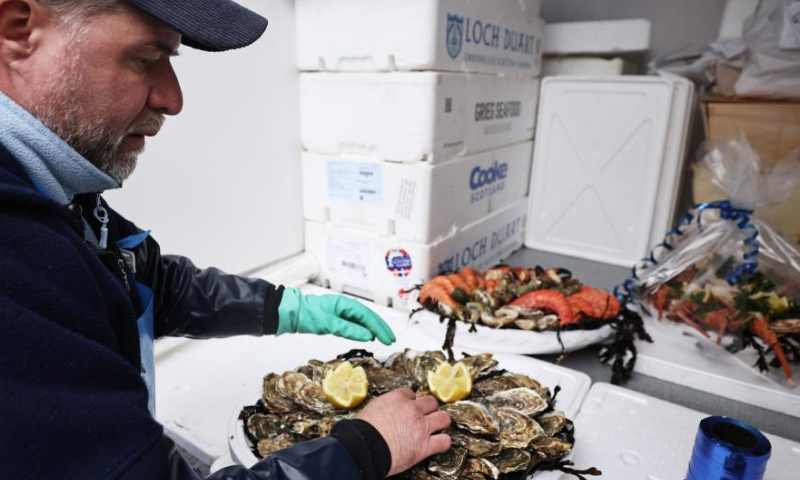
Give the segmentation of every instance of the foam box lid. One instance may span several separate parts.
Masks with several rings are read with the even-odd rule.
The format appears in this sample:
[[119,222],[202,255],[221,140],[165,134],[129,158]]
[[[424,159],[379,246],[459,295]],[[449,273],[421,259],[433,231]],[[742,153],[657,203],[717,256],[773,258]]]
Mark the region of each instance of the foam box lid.
[[335,290],[350,293],[373,300],[381,304],[392,304],[397,308],[408,309],[413,296],[401,292],[417,285],[443,271],[452,271],[467,266],[480,270],[484,270],[506,258],[522,245],[527,197],[503,208],[443,239],[429,244],[406,241],[391,237],[384,237],[354,229],[307,221],[305,229],[306,241],[306,250],[321,260],[321,271],[316,281],[326,283]]
[[[631,76],[609,77],[547,77],[543,82],[530,191],[531,205],[525,246],[623,266],[634,265],[650,249],[655,218],[668,225],[672,221],[665,215],[656,215],[656,207],[671,209],[674,202],[673,189],[679,175],[672,175],[670,185],[660,185],[665,152],[671,144],[669,135],[682,136],[685,128],[671,128],[675,88],[674,81],[666,78]],[[672,155],[673,161],[682,157]]]
[[[685,478],[700,421],[709,415],[623,388],[604,383],[595,383],[587,396],[575,421],[576,441],[572,459],[578,469],[596,467],[603,472],[602,478],[619,479],[675,480]],[[772,446],[772,451],[763,480],[786,480],[798,478],[800,467],[800,444],[765,433]]]
[[395,163],[351,155],[333,156],[304,152],[302,156],[304,219],[356,228],[387,236],[395,235],[399,239],[428,243],[447,236],[499,209],[527,196],[532,154],[532,141],[510,146],[445,162],[431,166],[424,162],[413,164]]
[[644,52],[649,49],[651,25],[648,19],[629,19],[622,20],[552,23],[546,25],[545,32],[544,53],[550,55],[605,54],[610,55],[633,52]]
[[402,73],[360,74],[307,73],[300,76],[301,142],[307,151],[330,154],[352,153],[372,156],[388,161],[438,163],[454,158],[533,139],[539,85],[538,80],[475,75],[428,72]]
[[538,16],[542,0],[383,0],[376,2],[369,0],[298,0],[296,4],[297,60],[298,69],[306,71],[363,71],[428,70],[502,74],[529,77],[537,77],[541,64],[541,44],[545,25]]

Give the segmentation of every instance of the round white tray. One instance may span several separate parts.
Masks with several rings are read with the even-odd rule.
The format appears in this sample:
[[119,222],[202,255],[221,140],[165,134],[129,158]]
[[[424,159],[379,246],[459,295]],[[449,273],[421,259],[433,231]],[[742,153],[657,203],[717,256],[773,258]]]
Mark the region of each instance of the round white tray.
[[[527,331],[516,329],[496,329],[476,324],[476,332],[469,332],[471,325],[458,321],[453,346],[497,353],[524,354],[560,354],[562,350],[556,332],[543,332]],[[583,330],[563,331],[560,335],[565,351],[575,351],[604,340],[610,336],[613,331],[610,325],[593,330]],[[431,312],[423,310],[415,314],[412,319],[417,321],[429,334],[444,340],[447,329],[447,321],[441,322],[439,316]]]

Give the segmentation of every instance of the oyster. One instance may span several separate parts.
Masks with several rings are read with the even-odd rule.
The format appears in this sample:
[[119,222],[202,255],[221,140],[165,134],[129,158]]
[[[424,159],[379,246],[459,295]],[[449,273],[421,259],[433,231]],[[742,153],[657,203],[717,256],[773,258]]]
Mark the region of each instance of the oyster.
[[532,416],[547,409],[548,405],[545,399],[533,389],[519,387],[513,389],[492,394],[484,399],[486,404],[496,408],[509,408],[515,410],[524,415]]
[[460,474],[460,478],[480,480],[493,479],[498,479],[500,475],[500,472],[496,466],[484,458],[468,458],[464,463]]
[[434,351],[432,352],[426,352],[418,355],[413,359],[412,376],[416,386],[420,386],[427,385],[427,378],[428,372],[436,369],[441,363],[446,361],[445,355],[440,351]]
[[536,419],[544,430],[544,434],[547,436],[553,436],[559,433],[567,425],[567,419],[563,412],[557,411],[542,415]]
[[452,448],[446,452],[434,456],[429,459],[428,466],[428,470],[433,473],[443,476],[456,476],[459,472],[464,464],[467,457],[467,451],[460,448]]
[[524,470],[531,464],[532,458],[531,454],[525,450],[512,448],[510,449],[504,449],[499,455],[486,459],[489,461],[503,474]]
[[279,413],[290,412],[296,409],[296,405],[290,400],[280,394],[277,390],[277,386],[281,376],[271,373],[264,377],[263,384],[263,393],[262,398],[266,408],[271,411]]
[[267,456],[276,451],[287,448],[297,443],[298,439],[294,434],[287,433],[283,433],[274,437],[266,438],[258,441],[256,449],[261,457]]
[[499,438],[504,448],[526,448],[534,440],[540,437],[544,436],[544,430],[535,420],[515,410],[507,408],[498,408],[493,413],[499,424],[500,428]]
[[501,452],[502,446],[500,441],[492,440],[463,433],[456,430],[450,430],[447,432],[451,437],[453,446],[464,448],[471,457],[488,457],[496,455]]
[[478,403],[470,401],[460,401],[453,403],[444,405],[441,409],[449,413],[454,424],[463,429],[477,434],[496,435],[499,433],[499,427],[496,421],[486,407]]
[[365,369],[369,383],[369,391],[370,395],[378,396],[384,393],[401,388],[409,388],[413,385],[411,381],[405,374],[379,366],[373,366]]
[[533,441],[532,445],[537,451],[543,453],[547,459],[557,459],[569,454],[572,449],[572,444],[564,440],[553,437],[542,437]]
[[284,432],[285,430],[283,422],[279,416],[270,414],[269,415],[257,414],[252,414],[247,420],[246,425],[247,431],[251,437],[258,440],[274,436]]
[[329,413],[336,410],[324,394],[321,384],[312,381],[304,374],[297,372],[285,372],[278,381],[275,388],[278,393],[283,397],[288,399],[303,407],[321,414]]
[[479,397],[487,396],[498,392],[520,387],[535,389],[541,388],[541,384],[534,380],[523,375],[515,374],[505,374],[503,375],[491,377],[477,382],[473,385],[472,395]]
[[492,354],[486,353],[463,358],[460,362],[464,364],[469,370],[473,379],[477,377],[481,374],[490,370],[497,366],[498,362],[494,360]]

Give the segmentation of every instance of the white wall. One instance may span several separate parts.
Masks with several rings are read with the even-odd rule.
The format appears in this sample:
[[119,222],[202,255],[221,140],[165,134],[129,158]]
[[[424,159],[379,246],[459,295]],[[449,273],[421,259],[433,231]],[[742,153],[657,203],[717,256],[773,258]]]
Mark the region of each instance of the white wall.
[[179,116],[168,119],[159,136],[148,140],[148,150],[140,157],[139,166],[122,190],[108,193],[106,197],[112,206],[143,229],[150,229],[165,253],[177,253],[191,257],[200,267],[215,266],[235,274],[303,251],[300,163],[298,78],[295,66],[294,2],[290,0],[239,0],[242,4],[269,18],[269,25],[263,37],[253,45],[241,50],[222,53],[205,53],[181,46],[181,56],[173,61],[183,88],[185,107]]

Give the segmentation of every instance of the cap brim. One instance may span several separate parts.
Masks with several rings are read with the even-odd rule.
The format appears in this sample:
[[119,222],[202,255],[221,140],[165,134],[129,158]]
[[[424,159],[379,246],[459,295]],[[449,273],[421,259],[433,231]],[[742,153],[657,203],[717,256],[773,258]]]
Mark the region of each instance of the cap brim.
[[250,45],[260,38],[265,31],[268,23],[267,19],[231,0],[126,0],[127,2],[149,14],[180,33],[184,45],[206,51],[222,51],[240,48]]

